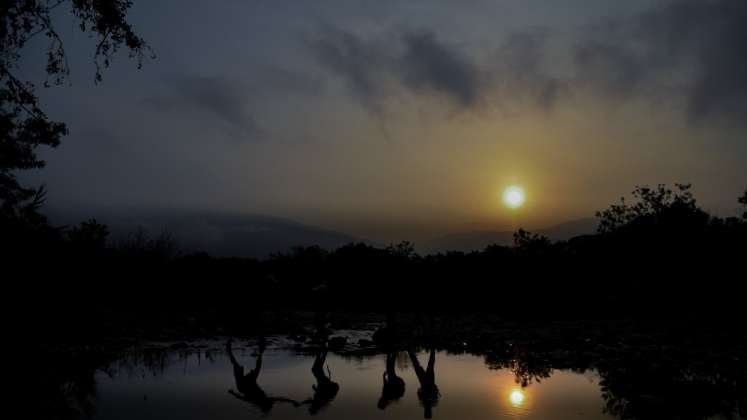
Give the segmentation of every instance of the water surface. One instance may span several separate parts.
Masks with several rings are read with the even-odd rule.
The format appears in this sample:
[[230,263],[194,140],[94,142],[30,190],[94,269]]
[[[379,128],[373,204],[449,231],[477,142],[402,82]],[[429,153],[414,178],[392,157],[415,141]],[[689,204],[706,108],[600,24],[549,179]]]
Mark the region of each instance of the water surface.
[[[233,348],[234,364],[223,347],[214,346],[210,349],[152,354],[134,353],[96,374],[96,395],[92,418],[99,420],[132,419],[252,419],[256,418],[299,419],[314,416],[319,418],[352,420],[433,418],[438,419],[604,419],[613,417],[605,413],[605,403],[597,374],[593,371],[550,370],[538,378],[530,378],[528,385],[523,387],[512,369],[489,369],[484,357],[466,354],[451,354],[444,352],[400,352],[367,356],[345,357],[331,353],[300,354],[283,349],[266,349],[258,366],[258,348],[235,344]],[[413,356],[422,370],[420,379],[413,365]]]

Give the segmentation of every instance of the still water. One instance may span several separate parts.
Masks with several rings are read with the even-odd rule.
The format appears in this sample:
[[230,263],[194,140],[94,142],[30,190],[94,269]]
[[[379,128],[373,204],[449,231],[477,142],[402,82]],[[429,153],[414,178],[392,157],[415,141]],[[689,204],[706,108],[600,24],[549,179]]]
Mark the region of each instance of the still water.
[[523,387],[510,369],[490,369],[482,356],[441,352],[402,352],[364,356],[344,357],[331,353],[302,354],[279,348],[269,348],[260,355],[255,346],[235,343],[230,354],[224,345],[213,345],[187,351],[171,351],[155,355],[133,354],[97,373],[95,405],[90,415],[96,420],[135,419],[253,419],[257,418],[300,419],[312,415],[319,418],[352,420],[433,418],[438,419],[604,419],[613,417],[604,412],[605,403],[597,374],[588,370],[582,373],[552,369],[547,377]]

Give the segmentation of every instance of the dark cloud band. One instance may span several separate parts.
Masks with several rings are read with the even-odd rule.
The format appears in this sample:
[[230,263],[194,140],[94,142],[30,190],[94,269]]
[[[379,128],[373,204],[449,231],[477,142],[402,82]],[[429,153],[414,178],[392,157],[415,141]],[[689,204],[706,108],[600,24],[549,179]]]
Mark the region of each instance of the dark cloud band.
[[575,32],[561,53],[570,64],[571,70],[563,75],[549,57],[548,39],[556,34],[550,30],[512,33],[492,51],[482,52],[493,58],[478,66],[465,51],[445,43],[433,32],[400,32],[387,39],[367,39],[347,31],[328,28],[315,42],[314,55],[324,67],[345,81],[352,95],[373,110],[380,108],[380,100],[392,80],[400,87],[416,95],[444,95],[460,108],[470,109],[482,104],[509,104],[528,101],[547,111],[576,94],[589,94],[602,101],[647,100],[676,102],[685,100],[688,117],[693,123],[713,116],[742,122],[747,114],[747,24],[747,2],[740,0],[678,0],[627,17],[602,19]]

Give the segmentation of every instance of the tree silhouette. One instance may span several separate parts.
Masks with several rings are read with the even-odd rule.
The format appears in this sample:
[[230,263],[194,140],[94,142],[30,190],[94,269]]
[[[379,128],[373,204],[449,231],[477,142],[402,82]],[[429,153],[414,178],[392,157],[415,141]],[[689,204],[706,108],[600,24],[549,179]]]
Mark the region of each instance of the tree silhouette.
[[94,218],[87,221],[81,222],[79,226],[74,227],[67,232],[68,239],[72,244],[73,246],[87,251],[98,250],[105,248],[109,232],[108,228],[106,225],[98,223]]
[[745,219],[747,219],[747,190],[746,189],[744,193],[740,198],[739,196],[738,201],[745,209],[745,211],[742,216]]
[[533,254],[538,254],[546,251],[552,245],[552,241],[547,236],[532,233],[523,229],[520,229],[513,234],[514,248],[518,251]]
[[637,202],[629,206],[622,197],[619,204],[613,204],[608,209],[595,213],[600,220],[598,229],[599,233],[610,233],[625,229],[647,226],[653,226],[672,221],[692,223],[708,222],[708,214],[698,208],[695,199],[690,191],[691,184],[675,184],[674,190],[661,183],[656,188],[644,186],[635,188],[632,193]]
[[49,120],[39,103],[34,84],[18,79],[13,73],[17,68],[23,47],[33,38],[40,35],[46,36],[50,43],[46,52],[47,60],[45,68],[48,78],[43,85],[62,84],[70,73],[63,41],[55,29],[52,17],[53,10],[65,6],[69,8],[80,30],[98,38],[93,60],[95,65],[95,82],[101,81],[103,69],[109,66],[111,58],[122,46],[129,50],[130,56],[137,59],[139,68],[147,54],[153,55],[146,42],[136,34],[126,19],[126,14],[131,5],[129,0],[4,0],[0,6],[0,211],[5,218],[23,218],[23,212],[34,212],[43,199],[43,190],[21,186],[15,175],[15,171],[42,168],[46,163],[37,157],[36,151],[39,146],[55,147],[59,145],[61,137],[69,133],[64,123]]

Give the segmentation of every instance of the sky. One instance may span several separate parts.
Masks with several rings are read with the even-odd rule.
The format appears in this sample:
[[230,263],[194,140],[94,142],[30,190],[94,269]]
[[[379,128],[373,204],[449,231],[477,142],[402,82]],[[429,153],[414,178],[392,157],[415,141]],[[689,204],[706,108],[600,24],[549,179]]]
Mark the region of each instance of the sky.
[[[455,232],[541,227],[592,216],[639,185],[688,182],[704,208],[720,215],[737,214],[736,198],[747,186],[747,2],[739,0],[563,0],[378,0],[258,1],[245,0],[134,0],[128,19],[157,54],[140,68],[121,51],[98,85],[94,83],[94,40],[78,30],[64,9],[57,12],[56,25],[65,42],[72,73],[67,84],[43,89],[45,39],[37,38],[25,48],[20,76],[35,83],[49,118],[66,122],[70,131],[60,147],[41,151],[48,167],[23,176],[28,183],[46,183],[50,207],[94,210],[119,207],[202,210],[282,217],[376,241],[421,240]],[[520,185],[526,193],[526,204],[513,211],[504,205],[500,196],[508,185]]]

